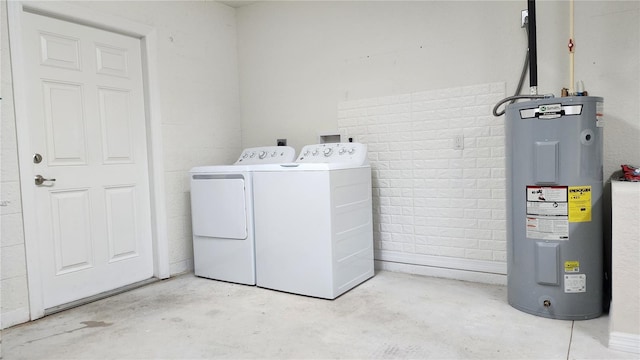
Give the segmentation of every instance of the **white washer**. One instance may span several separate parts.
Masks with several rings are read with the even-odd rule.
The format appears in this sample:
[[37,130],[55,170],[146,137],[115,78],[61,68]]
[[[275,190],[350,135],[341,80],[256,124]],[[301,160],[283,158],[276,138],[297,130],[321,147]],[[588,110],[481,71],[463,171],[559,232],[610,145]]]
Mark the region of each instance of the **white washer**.
[[295,163],[263,166],[253,173],[255,222],[256,236],[256,264],[257,286],[298,294],[333,299],[368,279],[374,275],[371,184],[371,169],[367,159],[366,145],[357,143],[327,143],[304,146]]
[[285,146],[269,146],[245,149],[233,165],[210,166],[194,167],[190,172],[191,201],[194,257],[194,272],[196,276],[250,285],[256,285],[255,268],[255,247],[254,240],[252,171],[264,164],[291,162],[295,157],[295,149]]

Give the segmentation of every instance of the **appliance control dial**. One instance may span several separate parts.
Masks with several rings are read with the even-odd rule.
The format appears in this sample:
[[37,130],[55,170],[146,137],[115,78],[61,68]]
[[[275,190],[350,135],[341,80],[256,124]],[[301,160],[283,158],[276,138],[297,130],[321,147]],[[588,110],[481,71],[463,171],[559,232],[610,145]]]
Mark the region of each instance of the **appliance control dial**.
[[333,152],[333,148],[325,148],[323,151],[323,153],[325,157],[329,157]]
[[273,151],[271,155],[271,157],[273,157],[277,156],[277,151]]
[[312,153],[313,156],[317,156],[319,152],[318,148],[317,150],[316,148]]
[[257,153],[253,152],[250,154],[250,158],[254,158],[256,154]]
[[342,155],[346,152],[346,149],[342,147],[341,149],[340,147],[339,154]]
[[267,153],[266,151],[261,151],[259,154],[259,158],[262,159],[264,159],[266,157]]
[[354,154],[356,150],[355,148],[352,148],[348,150],[349,155],[350,154]]
[[250,155],[248,153],[244,153],[242,157],[244,159],[245,159]]

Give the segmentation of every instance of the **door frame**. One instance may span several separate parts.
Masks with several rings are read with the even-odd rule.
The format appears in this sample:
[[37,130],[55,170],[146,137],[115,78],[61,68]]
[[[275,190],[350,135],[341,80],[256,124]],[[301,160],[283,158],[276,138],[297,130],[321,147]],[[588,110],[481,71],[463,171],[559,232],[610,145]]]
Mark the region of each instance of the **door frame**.
[[31,164],[31,151],[27,113],[28,101],[26,94],[26,74],[28,70],[24,64],[24,51],[22,45],[22,17],[25,12],[35,13],[58,19],[131,36],[140,39],[141,43],[146,131],[151,217],[154,277],[161,279],[168,278],[170,273],[167,228],[166,223],[166,197],[165,193],[160,96],[158,82],[157,55],[157,36],[156,29],[150,26],[115,16],[105,14],[65,2],[37,2],[7,1],[7,7],[15,112],[16,129],[18,145],[18,157],[22,203],[22,212],[26,258],[30,318],[33,320],[45,316],[42,286],[42,279],[38,257],[37,235],[35,217],[36,212],[35,191],[33,184],[34,173]]

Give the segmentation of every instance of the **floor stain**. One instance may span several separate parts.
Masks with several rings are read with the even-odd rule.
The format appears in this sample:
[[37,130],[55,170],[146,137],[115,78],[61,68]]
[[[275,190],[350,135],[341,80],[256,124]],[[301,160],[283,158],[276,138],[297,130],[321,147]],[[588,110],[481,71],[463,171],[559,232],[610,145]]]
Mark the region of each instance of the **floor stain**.
[[102,321],[84,321],[80,323],[85,325],[74,329],[62,332],[31,340],[27,341],[27,343],[31,343],[43,340],[60,335],[73,333],[73,332],[84,329],[91,328],[107,327],[112,325],[114,323],[110,323]]
[[86,328],[107,327],[113,324],[102,321],[84,321],[80,323],[83,324],[87,325],[85,326],[71,331],[79,330],[85,328]]

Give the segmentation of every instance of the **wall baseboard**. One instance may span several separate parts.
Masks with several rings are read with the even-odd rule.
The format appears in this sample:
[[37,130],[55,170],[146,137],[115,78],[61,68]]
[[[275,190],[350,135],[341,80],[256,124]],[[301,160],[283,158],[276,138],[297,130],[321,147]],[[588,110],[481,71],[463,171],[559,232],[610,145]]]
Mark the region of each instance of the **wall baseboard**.
[[390,251],[380,250],[375,252],[376,268],[380,270],[384,270],[414,274],[491,284],[506,285],[506,263],[493,261],[487,261],[426,255],[401,253]]
[[1,317],[0,329],[6,329],[10,327],[30,321],[30,314],[28,308],[21,308],[5,312],[2,312]]
[[636,334],[617,332],[611,332],[609,335],[609,342],[608,347],[613,350],[627,352],[631,353],[640,354],[640,335]]

